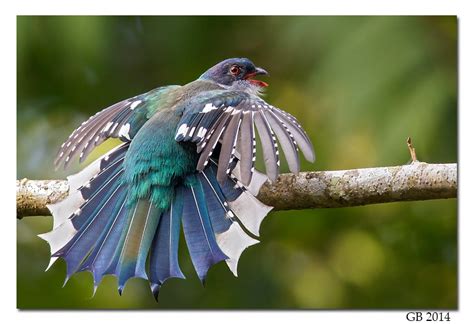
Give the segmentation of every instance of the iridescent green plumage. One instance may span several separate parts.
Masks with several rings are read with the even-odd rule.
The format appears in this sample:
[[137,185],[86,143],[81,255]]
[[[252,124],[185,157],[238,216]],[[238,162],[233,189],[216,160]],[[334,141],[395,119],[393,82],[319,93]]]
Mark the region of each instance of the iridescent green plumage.
[[133,139],[124,162],[125,170],[123,181],[129,185],[130,194],[128,199],[131,204],[135,203],[138,199],[150,197],[151,201],[159,208],[163,210],[168,209],[173,199],[174,187],[182,182],[186,176],[194,173],[198,157],[195,146],[189,143],[177,143],[174,138],[177,126],[181,119],[188,100],[193,100],[193,97],[201,93],[217,88],[215,84],[205,81],[196,81],[183,87],[170,89],[165,93],[152,93],[150,98],[145,99],[153,104],[148,105],[153,109],[147,109],[149,119],[135,134],[131,134]]

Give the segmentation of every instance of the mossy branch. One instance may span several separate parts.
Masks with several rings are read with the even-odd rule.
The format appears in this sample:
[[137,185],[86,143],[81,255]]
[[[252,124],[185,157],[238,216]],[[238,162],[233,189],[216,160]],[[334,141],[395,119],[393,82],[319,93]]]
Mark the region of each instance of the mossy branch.
[[[414,162],[409,165],[334,171],[303,172],[298,175],[288,174],[282,174],[274,184],[266,183],[262,188],[258,196],[259,200],[268,205],[274,206],[276,210],[285,210],[319,208],[347,207],[381,203],[421,200],[457,198],[457,164],[431,164],[420,162]],[[45,205],[57,202],[67,196],[69,188],[66,180],[24,180],[17,180],[17,217],[36,216],[46,216],[51,214]]]

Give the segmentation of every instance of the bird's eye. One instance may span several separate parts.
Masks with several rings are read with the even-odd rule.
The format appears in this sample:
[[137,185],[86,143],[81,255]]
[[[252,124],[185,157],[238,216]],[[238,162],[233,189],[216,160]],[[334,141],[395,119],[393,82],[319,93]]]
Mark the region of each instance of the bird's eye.
[[232,75],[236,75],[240,74],[240,70],[241,71],[239,67],[235,65],[230,68],[230,72]]

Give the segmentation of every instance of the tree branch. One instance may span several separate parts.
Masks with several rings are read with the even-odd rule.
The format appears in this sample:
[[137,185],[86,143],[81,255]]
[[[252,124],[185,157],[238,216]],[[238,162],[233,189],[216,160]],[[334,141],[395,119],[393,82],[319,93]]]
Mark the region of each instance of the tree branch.
[[[268,205],[274,206],[276,210],[346,207],[380,203],[450,198],[457,198],[457,164],[430,164],[419,162],[414,162],[409,165],[335,171],[303,172],[296,176],[292,174],[282,174],[275,183],[271,184],[267,182],[262,188],[258,196],[259,200]],[[24,180],[17,180],[17,217],[36,216],[46,216],[51,214],[45,205],[57,202],[67,196],[69,188],[66,180]]]

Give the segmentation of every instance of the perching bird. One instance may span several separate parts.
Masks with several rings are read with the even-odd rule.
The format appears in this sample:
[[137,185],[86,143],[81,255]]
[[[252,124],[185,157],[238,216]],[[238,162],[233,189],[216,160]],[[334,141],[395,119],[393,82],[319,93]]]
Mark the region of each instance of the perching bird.
[[[257,243],[260,223],[271,209],[255,198],[266,179],[273,181],[278,177],[280,161],[279,147],[284,152],[290,171],[296,174],[299,170],[299,148],[307,160],[314,161],[315,157],[311,142],[297,120],[289,114],[268,104],[259,97],[261,90],[268,84],[253,77],[268,73],[245,58],[233,58],[222,61],[208,70],[196,80],[183,86],[165,86],[117,103],[97,113],[75,130],[60,149],[54,165],[67,167],[73,158],[79,155],[80,163],[97,146],[109,138],[118,138],[124,142],[101,157],[77,174],[68,177],[70,189],[68,198],[49,207],[54,217],[53,231],[39,235],[50,244],[52,257],[48,269],[57,258],[63,258],[67,265],[66,282],[73,273],[89,270],[93,275],[94,293],[104,274],[117,275],[120,295],[127,280],[133,277],[139,277],[149,280],[153,294],[157,298],[160,286],[170,277],[185,278],[178,263],[178,247],[181,225],[192,262],[199,278],[204,281],[209,268],[224,259],[231,271],[237,276],[237,263],[242,252],[247,247]],[[255,170],[257,132],[260,139],[266,174]]]

